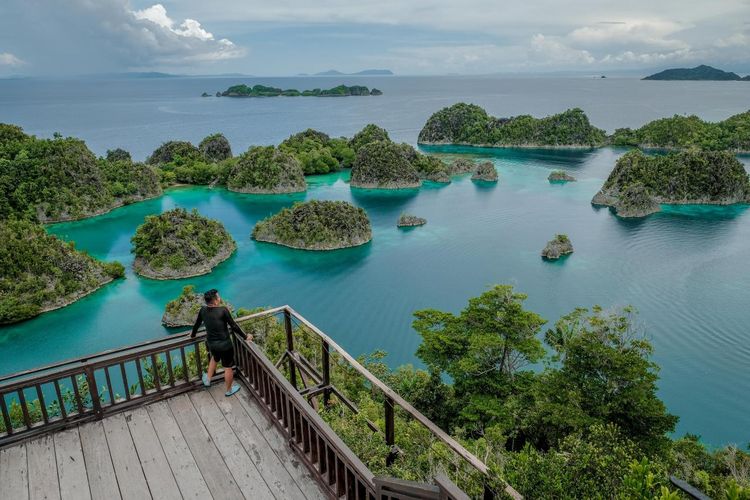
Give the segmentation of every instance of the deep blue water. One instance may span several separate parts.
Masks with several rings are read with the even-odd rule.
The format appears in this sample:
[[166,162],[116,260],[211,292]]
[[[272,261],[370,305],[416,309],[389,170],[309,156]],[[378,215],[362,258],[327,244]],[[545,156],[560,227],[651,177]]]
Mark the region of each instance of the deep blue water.
[[[311,178],[308,193],[294,196],[252,196],[199,187],[173,189],[158,199],[122,208],[98,218],[52,226],[48,229],[98,257],[132,264],[129,239],[145,215],[182,205],[222,221],[238,243],[238,252],[206,277],[159,283],[132,274],[69,307],[21,324],[0,329],[0,374],[168,334],[159,324],[164,305],[188,282],[202,289],[216,286],[236,307],[290,304],[355,354],[384,348],[394,365],[413,361],[419,338],[410,328],[412,311],[428,307],[457,311],[494,283],[509,283],[530,296],[526,305],[552,322],[577,306],[634,304],[640,312],[639,322],[655,346],[654,358],[661,366],[660,394],[672,412],[681,417],[677,433],[694,432],[713,444],[750,442],[750,407],[748,307],[750,300],[750,215],[745,207],[667,207],[663,212],[638,221],[624,221],[589,203],[622,151],[430,149],[430,153],[478,154],[494,161],[500,175],[500,184],[490,188],[460,177],[448,186],[390,193],[349,189],[347,173]],[[438,108],[461,100],[479,103],[496,115],[527,113],[541,115],[575,106],[583,107],[594,123],[609,130],[676,113],[695,113],[717,120],[746,109],[746,88],[731,82],[644,82],[628,79],[377,78],[355,80],[384,90],[385,96],[362,98],[237,99],[196,97],[203,91],[216,91],[240,80],[300,88],[331,87],[342,79],[297,79],[276,80],[214,79],[139,80],[106,82],[48,81],[0,81],[0,121],[22,124],[29,132],[46,136],[55,131],[84,138],[97,154],[111,147],[125,147],[141,159],[163,140],[182,138],[196,141],[215,130],[225,132],[237,153],[251,144],[275,143],[307,126],[349,136],[369,121],[385,126],[395,139],[413,143],[424,120]],[[251,241],[251,228],[260,219],[299,199],[346,199],[366,209],[373,223],[374,241],[362,247],[326,253],[309,253]],[[557,231],[569,234],[577,252],[562,262],[541,261],[540,249]],[[428,218],[428,225],[408,231],[397,230],[395,220],[404,210]],[[563,185],[547,183],[550,170],[563,168],[580,180]]]

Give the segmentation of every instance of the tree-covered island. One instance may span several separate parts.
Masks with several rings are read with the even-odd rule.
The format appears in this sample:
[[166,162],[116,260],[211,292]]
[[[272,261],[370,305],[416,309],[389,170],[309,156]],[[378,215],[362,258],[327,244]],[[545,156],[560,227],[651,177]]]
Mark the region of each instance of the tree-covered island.
[[507,118],[496,118],[489,115],[481,107],[472,104],[458,103],[434,113],[428,120],[419,134],[418,143],[423,144],[447,144],[501,147],[597,147],[607,144],[606,132],[591,125],[585,113],[580,108],[570,109],[562,113],[542,118],[535,118],[529,115],[523,115]]
[[0,221],[0,299],[0,324],[8,324],[31,318],[45,312],[64,307],[93,292],[113,280],[124,276],[124,268],[119,262],[101,262],[76,249],[73,243],[66,242],[48,234],[41,225],[25,220],[11,219]]
[[556,260],[565,255],[573,253],[574,249],[568,236],[564,234],[556,234],[554,238],[547,243],[541,254],[544,259],[551,260]]
[[217,96],[230,97],[277,97],[281,96],[292,97],[335,97],[358,96],[377,96],[382,95],[382,91],[375,89],[370,90],[368,87],[357,85],[351,86],[341,85],[328,89],[323,89],[317,88],[310,90],[284,89],[261,85],[249,86],[245,84],[232,85],[226,90],[217,94]]
[[258,241],[273,243],[297,249],[312,250],[331,250],[357,246],[367,243],[373,238],[369,218],[363,209],[343,201],[322,201],[314,200],[303,203],[296,203],[290,208],[285,208],[276,214],[257,223],[252,232],[252,238]]
[[700,65],[693,68],[672,68],[644,77],[643,80],[664,80],[693,81],[750,81],[750,75],[742,77],[735,73],[725,71],[706,65]]
[[416,188],[421,186],[420,176],[415,168],[409,161],[402,147],[395,143],[383,140],[368,143],[359,148],[352,170],[350,183],[352,187],[375,189],[393,189]]
[[[205,302],[203,294],[196,291],[194,285],[185,285],[180,295],[166,304],[165,309],[161,322],[164,326],[170,328],[192,326],[195,322],[198,313]],[[233,307],[222,299],[221,304],[232,311]]]
[[750,202],[750,179],[742,164],[730,152],[720,152],[692,150],[664,155],[649,156],[636,149],[620,157],[602,188],[593,198],[592,204],[613,207],[619,217],[641,217],[660,211],[659,204],[705,204],[726,205]]
[[157,215],[147,216],[144,223],[137,228],[135,235],[131,239],[135,256],[133,268],[139,275],[154,279],[177,279],[207,274],[217,265],[230,257],[236,248],[236,243],[220,222],[201,216],[195,209],[191,212],[178,208]]
[[243,193],[262,194],[274,194],[304,192],[307,188],[302,167],[298,159],[293,155],[280,148],[273,146],[254,146],[241,156],[228,173],[227,186],[229,190]]

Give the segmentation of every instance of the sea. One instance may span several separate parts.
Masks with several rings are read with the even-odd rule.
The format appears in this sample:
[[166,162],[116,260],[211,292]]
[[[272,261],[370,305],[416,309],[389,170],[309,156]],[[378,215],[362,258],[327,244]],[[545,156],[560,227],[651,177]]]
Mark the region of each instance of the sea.
[[[640,220],[623,220],[589,203],[625,149],[486,149],[435,146],[422,151],[446,158],[469,157],[493,161],[501,180],[495,185],[476,184],[465,175],[444,186],[427,184],[422,189],[387,192],[350,189],[348,171],[308,178],[308,192],[296,195],[262,196],[231,193],[222,188],[183,187],[167,190],[163,196],[86,220],[47,226],[49,232],[70,241],[97,258],[123,262],[127,276],[70,306],[0,330],[0,375],[176,333],[159,324],[165,305],[189,283],[201,290],[215,287],[236,307],[290,305],[355,355],[385,350],[391,365],[420,364],[414,353],[421,339],[411,327],[414,311],[429,307],[458,313],[469,300],[496,284],[510,284],[528,296],[526,307],[542,315],[550,325],[576,307],[620,308],[632,304],[639,312],[635,327],[654,344],[653,360],[660,366],[659,395],[680,420],[674,435],[697,434],[710,446],[750,443],[750,214],[747,206],[665,206],[662,212]],[[720,120],[750,108],[750,85],[746,82],[664,82],[594,75],[570,77],[531,76],[441,77],[156,78],[0,79],[0,122],[19,124],[29,133],[48,138],[55,133],[82,138],[97,155],[120,146],[142,161],[164,141],[176,139],[198,142],[208,134],[223,132],[237,155],[253,145],[277,144],[293,133],[312,127],[334,136],[351,136],[369,122],[386,128],[392,139],[416,145],[419,130],[433,112],[457,102],[477,103],[494,116],[528,114],[539,117],[574,107],[583,108],[593,124],[610,132],[676,114],[695,114],[707,120]],[[208,275],[184,280],[152,281],[133,274],[130,237],[145,217],[174,207],[197,208],[202,214],[222,221],[238,244],[238,252]],[[365,246],[331,252],[305,252],[252,241],[249,235],[255,223],[284,207],[308,199],[346,200],[365,208],[373,224],[373,241]],[[356,84],[379,88],[383,96],[336,98],[267,98],[241,99],[206,97],[237,83],[270,85],[301,90]],[[576,253],[555,263],[541,260],[540,251],[557,232],[569,235]],[[396,220],[404,211],[428,219],[427,225],[409,230],[396,229]],[[555,169],[567,170],[578,182],[551,185],[546,178]],[[748,169],[750,157],[739,157]]]

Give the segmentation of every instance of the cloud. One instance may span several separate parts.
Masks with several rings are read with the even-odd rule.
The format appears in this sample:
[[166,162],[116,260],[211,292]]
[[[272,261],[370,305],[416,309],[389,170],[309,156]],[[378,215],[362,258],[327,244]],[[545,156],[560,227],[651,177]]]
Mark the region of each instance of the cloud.
[[17,57],[13,54],[8,52],[2,52],[0,55],[0,66],[20,66],[26,64],[24,61]]

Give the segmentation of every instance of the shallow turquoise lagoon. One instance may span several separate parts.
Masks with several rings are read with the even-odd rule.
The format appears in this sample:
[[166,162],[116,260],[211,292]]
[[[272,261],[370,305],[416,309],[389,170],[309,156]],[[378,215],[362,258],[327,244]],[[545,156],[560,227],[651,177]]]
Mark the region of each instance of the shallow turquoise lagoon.
[[[681,417],[677,433],[694,432],[713,444],[750,442],[750,331],[748,327],[750,296],[750,217],[745,206],[719,207],[666,207],[662,213],[637,221],[619,220],[606,209],[596,209],[589,204],[621,151],[469,150],[431,150],[449,155],[469,152],[492,159],[501,174],[497,186],[480,185],[463,176],[447,186],[429,185],[421,189],[387,193],[350,189],[346,173],[311,178],[308,193],[294,196],[253,196],[200,187],[171,189],[161,198],[119,209],[94,219],[51,226],[49,230],[99,258],[122,261],[128,268],[127,277],[70,306],[24,323],[0,329],[0,374],[170,334],[159,322],[165,304],[190,282],[200,290],[215,287],[237,307],[290,304],[356,355],[383,348],[393,365],[412,362],[419,338],[410,328],[413,310],[429,307],[457,311],[493,283],[509,283],[530,296],[526,305],[552,322],[577,306],[634,304],[640,311],[640,323],[655,345],[655,360],[662,366],[660,393],[671,411]],[[139,278],[128,269],[132,261],[130,238],[145,216],[175,207],[185,207],[222,221],[238,243],[238,251],[209,275],[186,280],[163,282]],[[303,252],[250,240],[253,224],[283,207],[305,199],[348,200],[366,209],[373,223],[373,242],[357,248],[324,253]],[[571,257],[555,263],[541,261],[540,250],[558,232],[568,233],[576,250]],[[428,225],[406,231],[395,228],[396,220],[403,211],[428,218]],[[546,179],[551,169],[564,169],[579,179],[577,183],[551,184]]]

